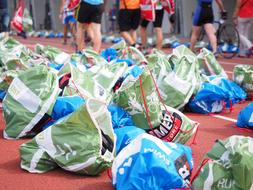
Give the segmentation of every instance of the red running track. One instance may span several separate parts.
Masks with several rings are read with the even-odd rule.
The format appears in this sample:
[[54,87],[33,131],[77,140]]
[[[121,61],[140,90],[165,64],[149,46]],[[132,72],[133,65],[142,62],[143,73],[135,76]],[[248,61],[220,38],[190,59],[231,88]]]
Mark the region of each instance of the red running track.
[[[1,154],[0,159],[0,190],[47,190],[51,189],[56,190],[112,190],[113,188],[110,180],[106,172],[97,177],[87,177],[78,175],[59,169],[43,174],[32,174],[25,171],[20,168],[20,162],[18,149],[21,144],[27,141],[27,139],[23,140],[7,140],[3,139],[2,133],[5,126],[3,117],[0,117],[0,150]],[[251,102],[243,102],[245,103],[235,105],[232,113],[220,114],[225,118],[217,118],[214,116],[189,113],[184,113],[189,117],[194,120],[199,122],[200,124],[197,136],[197,144],[191,146],[193,153],[195,169],[207,151],[210,150],[216,139],[223,139],[233,135],[241,135],[253,137],[253,132],[242,131],[236,128],[234,128],[235,124],[233,120],[236,120],[240,110]],[[29,38],[28,40],[18,38],[18,40],[27,45],[28,47],[33,48],[35,43],[40,43],[44,45],[51,45],[60,48],[65,51],[71,53],[75,49],[68,45],[67,46],[63,46],[60,39]],[[237,58],[227,60],[223,59],[218,59],[231,78],[233,67],[237,64],[253,64],[253,58],[245,59]]]

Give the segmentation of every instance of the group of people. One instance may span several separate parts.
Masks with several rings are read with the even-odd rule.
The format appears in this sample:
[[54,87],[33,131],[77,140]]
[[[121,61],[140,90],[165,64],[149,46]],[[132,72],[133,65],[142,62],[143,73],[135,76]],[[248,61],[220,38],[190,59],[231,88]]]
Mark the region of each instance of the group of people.
[[[82,51],[85,47],[84,30],[93,43],[93,50],[99,52],[101,47],[101,21],[104,10],[108,0],[79,0],[81,1],[78,7],[74,10],[69,10],[68,5],[73,0],[62,0],[62,3],[60,11],[60,18],[63,22],[64,26],[64,39],[63,43],[67,44],[67,34],[68,28],[70,28],[77,46],[77,50]],[[144,50],[147,46],[147,28],[149,21],[141,18],[141,13],[140,0],[120,0],[119,4],[118,21],[119,30],[121,35],[130,46],[138,46],[137,41],[137,30],[140,26],[141,46]],[[253,45],[250,40],[250,36],[253,24],[253,0],[237,0],[233,14],[233,21],[239,31],[240,39],[240,51],[239,56],[244,57],[253,54]],[[193,23],[190,47],[193,51],[198,37],[202,27],[204,28],[208,37],[214,53],[217,54],[217,39],[215,34],[215,30],[213,25],[214,17],[212,6],[213,0],[196,0],[197,4],[193,18]],[[153,22],[154,29],[156,34],[156,48],[161,49],[162,47],[163,36],[162,25],[164,13],[164,9],[162,5],[162,0],[156,0],[155,20]],[[8,0],[0,0],[0,32],[8,36],[10,19],[8,12]],[[217,3],[223,16],[225,16],[226,12],[223,5],[222,0],[215,0]],[[174,13],[172,18],[175,23]]]
[[[106,0],[82,0],[79,6],[75,11],[75,17],[77,22],[76,26],[77,30],[75,36],[76,34],[76,39],[78,51],[82,51],[85,46],[84,41],[84,31],[86,31],[91,39],[93,43],[93,50],[99,52],[101,45],[101,22],[102,14],[104,10],[107,3]],[[119,30],[121,35],[126,41],[129,45],[134,46],[138,46],[137,41],[137,30],[141,24],[141,27],[140,33],[141,35],[142,48],[146,48],[147,44],[147,38],[146,29],[148,25],[149,21],[141,18],[140,0],[120,0],[120,6],[118,14],[118,22]],[[164,12],[163,7],[160,0],[156,2],[155,19],[153,23],[155,29],[156,35],[156,48],[161,49],[162,45],[163,38],[162,25]],[[65,14],[66,15],[63,20],[64,25],[64,44],[66,41],[68,23],[74,23],[75,21],[72,22],[74,13],[73,11],[68,15],[64,12],[68,12],[67,8],[68,0],[62,0],[61,15]]]

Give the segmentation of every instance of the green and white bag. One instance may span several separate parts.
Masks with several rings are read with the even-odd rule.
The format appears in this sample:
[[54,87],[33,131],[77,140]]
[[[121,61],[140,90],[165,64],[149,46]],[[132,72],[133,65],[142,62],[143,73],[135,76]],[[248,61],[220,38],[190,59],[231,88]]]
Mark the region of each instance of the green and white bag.
[[62,64],[66,63],[70,61],[70,57],[72,57],[67,53],[66,53],[59,49],[55,47],[49,46],[44,46],[40,44],[36,44],[35,48],[35,52],[47,58],[51,61],[57,64]]
[[175,67],[173,71],[171,67],[165,56],[158,52],[149,56],[148,59],[149,64],[148,65],[154,74],[161,96],[164,101],[166,105],[179,109],[183,107],[189,100],[198,86],[197,87],[198,81],[198,77],[199,73],[196,70],[196,62],[189,62],[187,58],[183,56],[179,62],[178,62]]
[[252,162],[253,154],[253,138],[249,137],[239,136],[232,136],[222,141],[221,140],[217,141],[211,150],[206,155],[207,158],[203,164],[202,162],[202,167],[195,179],[194,178],[193,185],[194,189],[199,190],[226,190],[253,190],[253,160]]
[[197,57],[198,57],[198,61],[199,69],[200,70],[202,74],[204,74],[208,76],[213,75],[218,75],[223,77],[228,78],[228,77],[225,71],[220,64],[219,64],[214,55],[212,52],[205,48],[203,48]]
[[85,99],[88,98],[94,98],[104,102],[108,103],[111,101],[112,95],[112,89],[120,77],[122,77],[125,72],[127,69],[127,65],[124,61],[120,63],[114,64],[108,64],[101,66],[95,65],[86,71],[85,72],[81,72],[78,68],[72,66],[71,69],[71,78],[67,87],[65,87],[63,94],[64,96],[76,94],[81,94]]
[[97,175],[111,166],[115,156],[115,139],[112,127],[111,116],[105,104],[95,100],[88,99],[84,105],[74,112],[52,126],[48,128],[39,134],[32,140],[20,146],[21,168],[22,168],[32,173],[42,173],[54,169],[57,165],[65,170],[80,174],[91,175]]
[[234,67],[233,74],[233,81],[237,83],[240,86],[247,92],[249,93],[253,93],[253,66],[251,65],[237,65]]
[[[159,100],[153,80],[151,75],[147,68],[145,68],[142,73],[140,77],[136,78],[130,75],[124,80],[120,88],[116,91],[114,95],[113,100],[116,104],[125,109],[132,117],[136,126],[146,130],[150,129],[150,125],[154,126],[159,126],[162,116],[161,104]],[[149,114],[149,118],[147,117],[145,105],[146,104]],[[150,118],[150,124],[148,120]],[[145,103],[143,102],[145,98]]]
[[18,138],[27,136],[33,128],[42,118],[46,113],[50,115],[55,102],[59,92],[58,79],[56,75],[44,66],[39,66],[35,67],[32,67],[21,73],[18,77],[14,78],[7,92],[6,96],[3,101],[4,118],[6,122],[6,127],[4,131],[4,137],[8,139],[13,138]]

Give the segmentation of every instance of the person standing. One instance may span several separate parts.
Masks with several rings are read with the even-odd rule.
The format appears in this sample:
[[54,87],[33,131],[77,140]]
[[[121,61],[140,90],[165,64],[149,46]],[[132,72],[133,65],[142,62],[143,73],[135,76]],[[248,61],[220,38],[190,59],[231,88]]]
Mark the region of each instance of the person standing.
[[[153,22],[154,30],[155,28],[156,38],[156,48],[161,50],[162,48],[163,36],[162,25],[164,13],[164,10],[160,1],[161,0],[158,0],[156,6],[155,17],[155,21]],[[147,34],[146,30],[149,23],[149,21],[144,19],[142,19],[141,24],[140,35],[141,33],[141,40],[142,48],[145,50],[147,47]]]
[[136,46],[137,34],[137,30],[139,26],[141,17],[140,6],[140,0],[120,0],[120,8],[118,17],[118,21],[120,33],[123,38],[127,41],[129,45],[134,46]]
[[101,47],[101,22],[102,14],[104,10],[104,6],[106,5],[106,0],[82,0],[79,6],[76,11],[77,11],[77,32],[76,37],[78,49],[78,51],[82,51],[85,47],[84,36],[84,30],[89,31],[93,45],[93,50],[97,52],[99,52]]
[[[193,52],[195,47],[196,42],[201,30],[202,26],[204,26],[205,31],[209,40],[214,54],[217,55],[217,38],[215,34],[215,29],[213,25],[214,18],[212,6],[213,0],[198,0],[197,6],[194,13],[193,19],[193,23],[190,48]],[[217,3],[222,14],[222,17],[225,17],[227,13],[226,12],[224,8],[223,4],[221,0],[215,0]]]
[[9,27],[10,19],[8,9],[8,0],[0,0],[0,33],[4,33],[4,36],[7,37],[8,37],[9,33]]
[[[237,27],[239,33],[240,39],[240,51],[239,56],[246,57],[244,56],[249,56],[253,54],[253,45],[251,41],[249,40],[250,30],[250,29],[253,25],[253,0],[236,0],[236,4],[233,16],[233,19],[234,23]],[[252,31],[251,34],[253,33]]]
[[62,21],[64,25],[63,31],[64,29],[63,44],[65,45],[67,44],[68,30],[69,28],[73,38],[73,43],[75,43],[75,27],[76,21],[74,17],[74,10],[68,10],[68,6],[70,2],[70,0],[62,0],[61,4],[60,15],[59,17]]

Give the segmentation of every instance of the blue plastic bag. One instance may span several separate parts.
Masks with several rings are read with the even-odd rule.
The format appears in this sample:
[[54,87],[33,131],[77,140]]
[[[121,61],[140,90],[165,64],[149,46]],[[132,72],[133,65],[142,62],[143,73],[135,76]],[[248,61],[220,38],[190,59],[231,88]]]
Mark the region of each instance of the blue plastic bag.
[[193,162],[190,148],[186,146],[179,144],[165,142],[155,137],[148,134],[141,134],[139,136],[123,149],[120,152],[113,163],[112,170],[112,181],[115,188],[119,190],[164,190],[180,188],[185,188],[189,187],[191,171],[193,166]]
[[115,128],[114,127],[114,132],[117,138],[116,143],[116,154],[117,156],[119,152],[131,142],[139,135],[145,133],[146,133],[143,129],[133,126],[125,126],[127,127]]
[[122,108],[116,105],[112,104],[108,106],[108,110],[111,114],[112,120],[113,129],[118,128],[120,128],[128,126],[134,126],[134,123],[130,114],[129,114]]
[[229,106],[229,92],[218,86],[210,83],[203,83],[200,90],[196,95],[196,96],[191,99],[190,100],[188,104],[189,109],[194,112],[199,113],[205,114],[210,113],[217,113],[221,112],[224,107],[224,103],[228,104]]
[[118,54],[116,50],[113,48],[107,48],[105,49],[101,52],[101,56],[107,60],[108,61],[110,61],[118,58]]
[[221,78],[219,85],[219,87],[223,88],[223,89],[228,91],[229,95],[229,99],[232,100],[233,105],[234,104],[243,100],[246,99],[247,95],[245,91],[239,86],[235,83],[224,78]]
[[51,116],[52,120],[46,124],[43,128],[43,130],[55,123],[58,120],[64,117],[78,109],[79,107],[85,103],[85,100],[79,96],[68,96],[60,97],[61,96],[57,97]]
[[0,90],[0,101],[2,101],[6,95],[6,91],[2,90]]
[[238,116],[237,123],[236,125],[241,128],[248,128],[253,129],[253,103],[250,103],[250,104],[241,110]]

